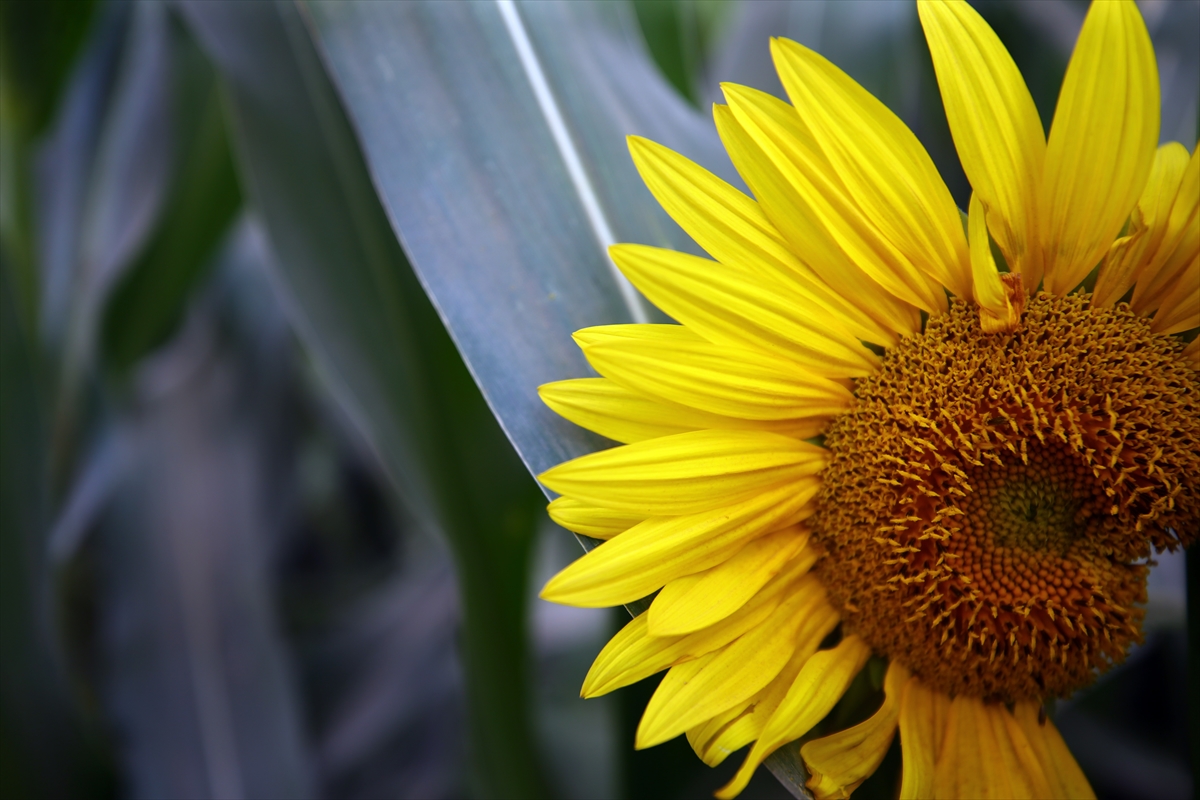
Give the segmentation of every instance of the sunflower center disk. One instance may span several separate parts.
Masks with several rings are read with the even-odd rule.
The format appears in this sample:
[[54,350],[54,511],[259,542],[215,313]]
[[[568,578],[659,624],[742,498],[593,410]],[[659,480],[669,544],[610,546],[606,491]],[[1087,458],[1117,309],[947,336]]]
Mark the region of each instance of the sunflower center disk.
[[968,471],[968,482],[977,487],[975,494],[965,499],[960,506],[968,513],[963,525],[975,532],[973,553],[987,543],[990,550],[1000,549],[1056,557],[1065,555],[1077,532],[1087,521],[1075,519],[1083,504],[1083,496],[1091,483],[1081,462],[1073,463],[1069,455],[1054,448],[1030,453],[1032,464],[987,465]]
[[1053,297],[1042,293],[1031,299],[1018,331],[984,335],[973,308],[961,303],[889,352],[879,373],[856,384],[856,406],[833,422],[827,438],[831,459],[813,533],[827,552],[817,567],[848,628],[943,692],[1012,701],[1068,694],[1123,658],[1130,644],[1139,640],[1147,557],[1157,549],[1189,544],[1200,523],[1200,386],[1180,357],[1177,341],[1150,333],[1147,323],[1126,308],[1091,308],[1087,296]]

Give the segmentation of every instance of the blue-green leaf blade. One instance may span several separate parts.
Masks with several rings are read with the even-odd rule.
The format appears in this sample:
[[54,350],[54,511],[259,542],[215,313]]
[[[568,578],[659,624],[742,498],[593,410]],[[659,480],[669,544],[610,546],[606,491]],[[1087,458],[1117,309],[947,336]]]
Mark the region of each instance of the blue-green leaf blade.
[[[569,334],[585,326],[628,321],[637,313],[624,300],[605,251],[605,237],[589,213],[538,96],[500,3],[309,3],[314,30],[360,140],[381,199],[413,265],[495,413],[533,473],[599,446],[599,440],[556,417],[541,405],[535,390],[540,383],[590,374]],[[671,91],[644,53],[637,50],[589,4],[518,3],[515,9],[607,226],[614,239],[685,248],[687,241],[641,184],[626,151],[624,136],[634,132],[659,140],[715,168],[729,170],[710,123]]]

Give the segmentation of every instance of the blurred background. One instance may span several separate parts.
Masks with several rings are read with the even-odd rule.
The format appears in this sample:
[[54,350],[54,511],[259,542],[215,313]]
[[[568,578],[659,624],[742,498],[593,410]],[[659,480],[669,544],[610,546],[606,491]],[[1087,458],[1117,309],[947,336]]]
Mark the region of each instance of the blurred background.
[[[913,3],[902,0],[632,0],[628,2],[121,2],[117,0],[2,0],[0,23],[0,792],[4,798],[704,798],[726,781],[739,758],[710,771],[681,740],[635,753],[632,735],[656,678],[586,703],[577,694],[590,662],[628,612],[558,608],[535,598],[542,583],[582,552],[576,538],[551,523],[531,473],[604,444],[540,409],[536,384],[587,373],[568,336],[583,325],[628,319],[568,162],[573,154],[617,240],[690,246],[639,185],[622,138],[637,132],[668,144],[736,182],[707,116],[724,80],[783,94],[766,50],[769,36],[785,35],[817,49],[883,100],[919,135],[963,208],[969,190],[954,153]],[[1187,690],[1200,686],[1194,649],[1189,673],[1184,555],[1163,554],[1151,578],[1146,641],[1124,665],[1054,710],[1056,721],[1101,797],[1190,798],[1193,794]],[[975,4],[1012,51],[1047,125],[1086,3],[1081,0],[980,0]],[[1196,144],[1200,75],[1200,1],[1146,0],[1139,3],[1156,46],[1163,92],[1163,139]],[[794,793],[762,769],[744,797],[785,798]],[[897,758],[855,796],[894,796]],[[574,149],[553,136],[556,113]]]

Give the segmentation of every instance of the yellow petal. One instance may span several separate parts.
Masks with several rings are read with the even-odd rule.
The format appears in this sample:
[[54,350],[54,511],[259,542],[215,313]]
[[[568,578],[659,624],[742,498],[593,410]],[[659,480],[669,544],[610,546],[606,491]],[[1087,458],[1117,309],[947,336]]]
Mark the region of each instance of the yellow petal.
[[803,611],[811,602],[809,597],[797,593],[788,598],[763,622],[711,656],[696,669],[687,664],[672,669],[663,680],[645,709],[636,734],[636,748],[643,749],[662,743],[750,698],[777,676],[795,651],[797,634],[804,620]]
[[739,704],[688,731],[688,740],[696,754],[711,767],[721,763],[730,755],[757,739],[788,692],[800,671],[839,622],[838,612],[828,601],[823,590],[814,596],[812,604],[801,612],[804,622],[796,637],[796,647],[792,657],[780,673],[770,684],[744,703]]
[[947,302],[940,285],[926,276],[904,253],[885,237],[843,184],[810,135],[798,136],[794,133],[795,123],[786,116],[799,120],[794,109],[765,94],[732,84],[722,84],[726,99],[738,123],[769,160],[769,164],[793,190],[805,217],[815,222],[857,266],[867,273],[878,285],[899,299],[933,313],[946,310]]
[[974,298],[980,307],[982,327],[987,334],[1013,329],[1019,321],[1019,309],[1014,308],[999,274],[992,255],[984,210],[977,194],[972,194],[969,206],[968,227]]
[[717,650],[757,626],[776,609],[784,597],[794,593],[801,593],[824,601],[824,590],[817,578],[789,566],[733,614],[705,629],[681,636],[657,637],[649,635],[646,614],[637,616],[612,638],[596,658],[585,679],[581,693],[583,697],[599,696],[635,682],[677,664],[692,660]]
[[805,663],[783,700],[773,714],[733,779],[716,793],[716,797],[725,800],[733,798],[743,790],[762,761],[779,747],[804,735],[826,715],[841,697],[870,654],[870,648],[857,636],[852,635],[845,638],[834,649],[817,652]]
[[[1181,196],[1179,190],[1189,162],[1187,150],[1181,144],[1172,142],[1159,148],[1146,186],[1131,216],[1128,233],[1112,244],[1099,271],[1092,299],[1093,305],[1106,306],[1114,305],[1144,273],[1156,274],[1178,244],[1184,232],[1180,223],[1186,216],[1187,198]],[[1170,225],[1173,219],[1177,220],[1176,226]]]
[[601,374],[638,392],[719,415],[750,419],[779,420],[818,416],[829,417],[846,411],[853,399],[849,389],[826,378],[808,374],[793,362],[749,348],[712,344],[680,325],[614,325],[580,330],[574,337],[592,366]]
[[903,800],[923,800],[934,796],[933,791],[936,760],[941,749],[945,724],[949,712],[950,698],[944,694],[930,689],[915,678],[907,683],[901,695],[898,724],[901,740],[902,766],[902,783],[899,797]]
[[784,420],[751,420],[722,416],[653,398],[631,390],[606,378],[581,378],[546,384],[538,388],[539,394],[545,403],[558,414],[580,426],[619,442],[632,443],[702,429],[731,430],[764,430],[801,439],[811,438],[821,433],[828,424],[828,419],[819,417]]
[[889,109],[833,64],[808,48],[787,39],[771,39],[771,51],[777,71],[795,109],[855,202],[879,231],[916,267],[958,296],[969,297],[971,284],[966,243],[957,207],[926,150],[905,124]]
[[710,568],[730,558],[750,541],[771,531],[794,524],[813,511],[807,504],[819,487],[819,481],[811,478],[773,487],[740,504],[688,516],[651,518],[600,545],[564,569],[548,582],[540,594],[544,599],[563,604],[587,607],[606,607],[631,602],[652,593],[674,579]]
[[1151,328],[1155,333],[1168,334],[1178,333],[1200,327],[1200,254],[1198,254],[1169,289],[1160,307],[1153,318]]
[[1160,121],[1160,94],[1155,56],[1145,24],[1132,0],[1113,0],[1091,4],[1065,75],[1047,145],[1044,180],[1039,209],[1043,220],[1041,241],[1045,252],[1046,289],[1059,295],[1074,289],[1100,261],[1124,224],[1147,181],[1157,144]]
[[[776,228],[787,238],[793,250],[833,289],[886,329],[901,335],[920,331],[921,322],[918,309],[886,291],[851,259],[813,215],[796,189],[786,180],[759,146],[744,129],[727,106],[715,105],[713,111],[718,132],[735,166]],[[774,101],[781,106],[776,113],[777,121],[789,121],[799,128],[800,122],[791,109],[780,101]],[[754,96],[754,91],[743,87],[741,91]],[[762,104],[771,109],[770,103],[764,100]]]
[[1029,740],[1050,785],[1050,797],[1066,800],[1086,800],[1095,798],[1095,793],[1053,723],[1040,713],[1040,706],[1033,702],[1021,702],[1015,706],[1015,718]]
[[815,562],[817,555],[816,547],[808,547],[810,531],[798,526],[793,526],[752,541],[730,559],[702,572],[680,578],[665,585],[646,612],[650,633],[656,636],[682,635],[711,625],[739,609],[795,557],[803,560],[805,571]]
[[968,3],[957,0],[920,0],[918,10],[932,58],[951,133],[964,170],[987,215],[987,222],[1011,270],[1023,274],[1027,291],[1032,294],[1042,279],[1041,253],[1036,240],[1038,195],[1047,145],[1038,112],[1017,67],[998,37]]
[[935,767],[934,796],[938,798],[972,797],[981,799],[1012,800],[1019,798],[1041,798],[1049,796],[1050,787],[1030,742],[1006,708],[998,704],[985,704],[979,698],[960,695],[952,701],[946,726],[945,739]]
[[627,139],[634,162],[647,187],[671,217],[707,252],[719,262],[755,272],[765,280],[777,283],[780,291],[794,294],[793,303],[799,311],[815,306],[831,314],[858,338],[884,345],[895,344],[895,333],[879,324],[819,278],[813,270],[790,250],[786,241],[754,200],[710,172],[670,149],[643,138],[632,136]]
[[827,457],[824,449],[785,436],[761,431],[723,431],[703,430],[673,435],[589,454],[555,466],[538,477],[542,483],[555,492],[606,507],[646,515],[693,514],[737,503],[778,485],[813,476],[823,468]]
[[1162,304],[1168,291],[1200,251],[1200,154],[1199,146],[1192,154],[1185,169],[1167,224],[1168,229],[1154,259],[1147,264],[1139,276],[1130,304],[1136,312],[1149,315]]
[[549,504],[547,510],[552,520],[565,529],[597,539],[606,540],[644,521],[645,517],[595,506],[569,497],[559,497]]
[[556,413],[582,427],[619,442],[632,443],[708,427],[704,424],[691,424],[686,414],[681,418],[676,412],[678,408],[641,395],[604,378],[585,378],[561,381],[539,386],[538,393],[544,403]]
[[750,273],[685,253],[634,244],[618,244],[609,249],[613,259],[630,281],[663,311],[711,341],[751,347],[794,360],[818,375],[829,377],[856,377],[873,373],[879,360],[831,316],[814,313],[801,316],[785,297]]
[[1200,371],[1200,337],[1193,340],[1185,346],[1181,354],[1181,359],[1186,363],[1190,365],[1193,370]]
[[1185,231],[1180,243],[1152,278],[1139,281],[1135,288],[1130,305],[1138,313],[1148,315],[1162,306],[1178,284],[1179,279],[1187,270],[1200,252],[1200,220],[1192,230]]
[[849,798],[851,793],[879,767],[895,735],[899,713],[900,697],[910,678],[910,673],[905,667],[893,661],[889,665],[884,684],[885,697],[881,706],[870,718],[848,729],[809,742],[802,746],[801,754],[812,775],[807,784],[817,800],[831,798]]

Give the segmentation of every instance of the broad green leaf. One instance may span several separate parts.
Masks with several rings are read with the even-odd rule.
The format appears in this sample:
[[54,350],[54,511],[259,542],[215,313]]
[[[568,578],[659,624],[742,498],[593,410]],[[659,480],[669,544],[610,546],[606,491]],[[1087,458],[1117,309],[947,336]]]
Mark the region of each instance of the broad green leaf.
[[372,177],[406,252],[498,419],[533,473],[600,446],[600,440],[556,416],[541,404],[535,391],[538,384],[591,373],[569,334],[583,327],[647,317],[644,301],[626,296],[605,251],[611,241],[632,241],[684,248],[694,247],[657,206],[634,169],[625,144],[626,134],[639,134],[664,143],[721,173],[732,172],[706,115],[694,110],[668,86],[648,57],[607,17],[629,9],[582,3],[313,2],[307,5],[321,48],[363,147]]
[[242,201],[228,141],[215,73],[197,46],[180,31],[174,35],[171,134],[176,140],[171,186],[155,231],[113,290],[103,313],[100,344],[108,367],[122,377],[140,357],[167,338],[177,323],[192,290],[204,275],[204,267],[211,264],[214,250]]
[[45,2],[6,2],[0,5],[0,238],[5,241],[19,312],[30,332],[36,328],[37,276],[33,199],[30,189],[33,179],[30,155],[36,137],[40,136],[56,106],[65,81],[89,26],[95,4],[92,0],[49,0]]
[[[543,408],[533,389],[543,382],[590,374],[569,336],[576,328],[638,319],[639,307],[625,303],[604,252],[613,239],[689,249],[696,247],[666,217],[640,183],[624,145],[624,135],[637,134],[662,142],[728,178],[731,170],[707,115],[695,112],[667,86],[646,54],[605,26],[591,4],[309,2],[314,28],[362,144],[375,182],[399,238],[496,415],[532,473],[596,448],[598,442]],[[804,786],[776,771],[794,793]],[[582,176],[570,176],[575,158]]]
[[96,153],[117,74],[129,25],[129,7],[112,5],[98,15],[93,31],[72,74],[52,126],[40,143],[34,162],[34,194],[36,202],[36,234],[40,277],[39,334],[48,350],[60,352],[72,309],[74,285],[78,271],[79,234]]
[[172,77],[174,73],[172,31],[167,7],[159,4],[138,4],[133,7],[131,24],[117,79],[98,141],[80,225],[78,264],[74,282],[76,291],[71,322],[83,337],[92,335],[88,327],[111,286],[140,250],[159,218],[169,190],[175,143],[172,133]]
[[464,630],[468,696],[472,704],[476,790],[485,796],[535,797],[545,793],[530,738],[525,668],[524,592],[528,553],[539,505],[538,494],[477,391],[400,247],[377,197],[356,140],[297,10],[291,3],[182,3],[189,25],[224,77],[237,160],[247,193],[262,218],[276,256],[275,279],[288,301],[291,319],[338,402],[380,460],[400,497],[422,525],[446,535],[454,550],[465,607]]
[[[61,122],[42,158],[40,241],[52,239],[50,232],[65,233],[67,246],[48,255],[44,274],[48,283],[44,300],[49,310],[42,323],[46,345],[57,357],[51,451],[52,481],[61,484],[80,436],[81,398],[96,355],[96,336],[105,302],[115,282],[138,255],[159,219],[169,191],[175,156],[171,126],[174,35],[166,5],[142,2],[129,9],[128,32],[101,30],[101,34],[124,38],[113,83],[78,74],[94,65],[89,58],[80,63]],[[101,62],[107,48],[102,40],[96,59]],[[84,169],[83,176],[64,170]]]

